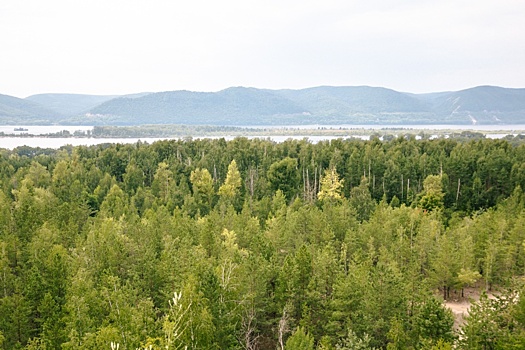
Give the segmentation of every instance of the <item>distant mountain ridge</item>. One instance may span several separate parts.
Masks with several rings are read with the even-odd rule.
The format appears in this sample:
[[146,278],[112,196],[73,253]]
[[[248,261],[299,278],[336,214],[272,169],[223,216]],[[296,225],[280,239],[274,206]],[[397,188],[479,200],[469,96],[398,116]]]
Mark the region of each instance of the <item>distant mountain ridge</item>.
[[[45,93],[47,94],[38,94],[27,97],[25,99],[39,104],[47,108],[60,114],[60,115],[71,116],[88,113],[90,109],[92,109],[105,102],[116,98],[123,97],[119,95],[97,95],[75,94]],[[125,97],[134,98],[145,96],[150,93],[139,93],[141,94],[125,95]]]
[[46,94],[39,94],[30,96],[25,99],[39,104],[62,115],[70,116],[71,115],[76,115],[88,112],[92,108],[112,99],[119,97],[118,95],[94,95],[72,94],[56,94],[48,93]]
[[296,90],[288,89],[276,90],[239,87],[233,87],[216,92],[194,92],[182,90],[119,96],[110,95],[104,96],[72,94],[39,94],[23,99],[0,94],[0,124],[69,124],[102,125],[181,124],[230,125],[284,125],[307,124],[473,124],[525,124],[525,89],[515,89],[492,86],[481,86],[458,91],[418,94],[406,93],[380,87],[358,86],[321,86]]
[[16,123],[19,120],[30,120],[36,122],[48,123],[48,120],[57,116],[62,117],[55,112],[40,104],[29,101],[24,99],[20,99],[12,96],[4,95],[0,94],[0,122],[7,125]]

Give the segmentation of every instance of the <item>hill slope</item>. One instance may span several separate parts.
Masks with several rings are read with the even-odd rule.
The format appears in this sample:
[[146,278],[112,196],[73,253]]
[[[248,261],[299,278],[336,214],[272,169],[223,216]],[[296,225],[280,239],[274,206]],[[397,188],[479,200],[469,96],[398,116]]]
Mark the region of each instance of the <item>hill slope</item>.
[[303,124],[425,124],[520,123],[525,122],[525,89],[509,89],[494,87],[479,87],[460,91],[419,95],[399,92],[387,88],[362,86],[356,87],[340,87],[323,86],[298,90],[263,90],[251,88],[231,88],[214,93],[208,92],[173,91],[157,93],[135,99],[121,98],[110,100],[90,110],[93,120],[103,123],[114,124],[171,123],[228,125]]
[[110,116],[113,123],[122,124],[167,123],[200,124],[222,124],[229,125],[273,123],[273,120],[281,120],[290,116],[294,116],[308,112],[290,100],[271,91],[249,88],[235,87],[213,93],[207,92],[173,91],[156,93],[134,99],[128,98],[119,98],[108,101],[94,108],[89,112],[93,115]]
[[427,98],[427,102],[430,102],[434,111],[438,115],[443,115],[454,116],[458,118],[468,118],[473,122],[484,124],[503,123],[521,123],[525,122],[525,89],[513,89],[490,86],[481,86],[473,88],[467,89],[455,92],[440,94]]
[[27,97],[25,99],[39,104],[50,110],[57,112],[62,115],[67,116],[73,116],[85,113],[103,103],[110,100],[121,97],[136,98],[144,96],[150,93],[141,93],[122,96],[118,95],[98,95],[76,94],[48,93],[44,94],[38,94]]
[[182,124],[235,125],[353,124],[513,124],[525,123],[525,89],[512,89],[490,86],[482,86],[459,91],[424,94],[410,94],[384,88],[363,86],[347,87],[322,86],[297,90],[275,90],[235,87],[216,92],[171,91],[120,96],[104,96],[69,94],[43,94],[30,96],[26,100],[0,94],[0,122],[6,124],[48,124],[53,123],[95,125]]
[[55,111],[52,111],[36,103],[11,96],[0,94],[0,123],[5,124],[28,124],[40,123],[47,124],[52,123],[57,118],[61,118],[61,115]]
[[39,94],[30,96],[25,99],[26,100],[34,102],[46,107],[62,115],[75,115],[86,112],[95,107],[109,100],[119,97],[118,95],[95,95],[73,94],[66,94],[48,93],[46,94]]
[[363,86],[355,87],[339,87],[324,86],[298,90],[282,90],[277,92],[309,110],[312,115],[323,118],[323,120],[341,123],[380,123],[384,120],[402,119],[404,117],[418,117],[422,120],[430,116],[431,110],[424,102],[412,96],[389,89],[384,88]]

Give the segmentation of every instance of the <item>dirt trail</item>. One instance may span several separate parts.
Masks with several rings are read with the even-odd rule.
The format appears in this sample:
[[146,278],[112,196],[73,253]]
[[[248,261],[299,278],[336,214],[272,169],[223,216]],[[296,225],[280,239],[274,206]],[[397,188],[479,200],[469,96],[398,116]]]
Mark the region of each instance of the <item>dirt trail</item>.
[[[468,315],[469,309],[472,303],[479,301],[483,288],[481,287],[474,287],[470,288],[464,288],[463,298],[461,295],[461,291],[451,292],[450,299],[445,302],[445,306],[449,308],[453,312],[455,320],[454,325],[454,330],[459,330],[464,323],[464,318]],[[490,298],[494,298],[494,295],[488,291],[487,296]]]
[[469,300],[465,300],[459,301],[450,300],[445,302],[445,306],[449,308],[453,312],[454,318],[454,329],[459,330],[464,323],[464,317],[468,315],[468,313],[471,303]]

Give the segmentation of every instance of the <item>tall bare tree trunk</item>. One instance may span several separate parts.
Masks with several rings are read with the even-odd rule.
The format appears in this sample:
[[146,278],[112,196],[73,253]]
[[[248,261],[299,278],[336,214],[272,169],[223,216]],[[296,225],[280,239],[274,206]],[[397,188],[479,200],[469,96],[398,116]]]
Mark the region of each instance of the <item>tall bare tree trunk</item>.
[[456,198],[456,207],[458,202],[460,191],[460,178],[458,178],[458,184]]
[[404,193],[404,185],[403,174],[401,174],[401,201],[403,201]]
[[258,337],[255,333],[255,328],[254,324],[255,316],[255,311],[253,307],[246,311],[246,315],[243,317],[241,326],[243,331],[243,339],[240,340],[241,343],[246,350],[255,350],[257,347],[257,341]]
[[281,350],[284,350],[284,335],[289,332],[288,321],[288,316],[286,312],[286,309],[283,309],[283,314],[279,322],[278,338],[279,344]]
[[255,170],[252,168],[251,167],[249,172],[250,180],[250,195],[252,199],[254,195],[254,182]]
[[307,201],[307,195],[306,180],[305,173],[305,169],[303,166],[302,170],[303,186],[303,200]]

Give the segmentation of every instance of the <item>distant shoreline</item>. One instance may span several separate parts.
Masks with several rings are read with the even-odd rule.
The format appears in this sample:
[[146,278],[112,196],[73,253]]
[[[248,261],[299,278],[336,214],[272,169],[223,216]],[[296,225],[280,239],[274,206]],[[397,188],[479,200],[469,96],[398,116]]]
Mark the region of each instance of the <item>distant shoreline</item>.
[[[19,132],[7,132],[6,128],[13,128],[13,126],[0,126],[0,138],[102,138],[106,139],[121,138],[147,138],[222,137],[251,137],[302,136],[307,137],[312,136],[321,137],[362,138],[366,136],[376,136],[381,138],[385,136],[418,135],[422,138],[435,137],[443,137],[452,135],[463,134],[472,136],[479,135],[514,135],[525,134],[525,125],[492,125],[468,126],[460,127],[455,125],[323,125],[257,126],[245,126],[241,127],[229,126],[181,125],[150,125],[128,126],[81,126],[79,130],[75,130],[76,126],[69,125],[39,126],[34,126],[32,131],[31,126],[16,127],[25,131]],[[45,132],[49,130],[54,132]]]

